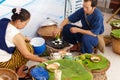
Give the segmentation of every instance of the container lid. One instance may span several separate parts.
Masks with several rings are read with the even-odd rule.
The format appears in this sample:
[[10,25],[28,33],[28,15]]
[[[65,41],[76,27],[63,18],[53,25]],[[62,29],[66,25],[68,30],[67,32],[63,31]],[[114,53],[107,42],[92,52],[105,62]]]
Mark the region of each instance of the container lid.
[[41,37],[36,37],[32,39],[31,38],[30,44],[36,47],[41,46],[45,44],[45,40]]
[[53,19],[52,21],[49,17],[39,26],[46,26],[57,25],[57,21],[56,23]]

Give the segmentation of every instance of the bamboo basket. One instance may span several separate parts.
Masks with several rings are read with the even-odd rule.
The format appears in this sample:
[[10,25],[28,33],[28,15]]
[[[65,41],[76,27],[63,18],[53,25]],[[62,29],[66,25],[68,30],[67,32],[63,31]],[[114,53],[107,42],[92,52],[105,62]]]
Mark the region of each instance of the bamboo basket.
[[104,35],[104,39],[105,43],[106,46],[111,45],[112,41],[112,39],[110,35]]
[[49,38],[53,38],[53,30],[58,26],[56,25],[51,25],[49,26],[45,26],[39,27],[38,32],[37,30],[38,35],[42,36],[45,40]]
[[112,28],[112,30],[116,29],[120,29],[120,27],[112,26],[111,30]]
[[120,54],[120,39],[118,38],[116,38],[112,37],[112,49],[114,53]]
[[18,80],[18,76],[13,70],[5,68],[0,68],[0,80]]
[[93,75],[93,80],[107,80],[106,72],[109,68],[110,67],[110,63],[109,61],[108,67],[104,69],[100,70],[92,70],[91,72]]

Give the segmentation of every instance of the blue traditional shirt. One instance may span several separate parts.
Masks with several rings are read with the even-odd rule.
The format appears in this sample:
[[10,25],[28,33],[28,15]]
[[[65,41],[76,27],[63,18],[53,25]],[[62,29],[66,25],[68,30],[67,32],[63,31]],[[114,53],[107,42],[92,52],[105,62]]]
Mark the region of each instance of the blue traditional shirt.
[[74,13],[68,17],[69,21],[73,23],[80,21],[81,21],[82,25],[82,29],[89,30],[93,33],[97,35],[102,34],[104,31],[103,18],[103,16],[99,9],[95,8],[94,12],[90,15],[87,15],[87,19],[90,25],[88,27],[87,21],[86,23],[85,16],[84,9],[82,8],[78,10]]

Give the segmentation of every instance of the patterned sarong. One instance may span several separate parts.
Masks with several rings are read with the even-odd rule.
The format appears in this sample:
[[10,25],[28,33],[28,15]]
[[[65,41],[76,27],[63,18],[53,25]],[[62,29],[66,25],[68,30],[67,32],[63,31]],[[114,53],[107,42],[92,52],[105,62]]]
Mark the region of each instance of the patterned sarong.
[[[14,70],[18,69],[19,67],[26,64],[28,62],[26,61],[30,61],[24,57],[17,48],[16,48],[13,54],[11,59],[9,61],[5,62],[0,62],[0,68],[8,68]],[[28,49],[31,53],[33,53],[33,49],[31,45],[28,43],[26,43],[26,45]]]

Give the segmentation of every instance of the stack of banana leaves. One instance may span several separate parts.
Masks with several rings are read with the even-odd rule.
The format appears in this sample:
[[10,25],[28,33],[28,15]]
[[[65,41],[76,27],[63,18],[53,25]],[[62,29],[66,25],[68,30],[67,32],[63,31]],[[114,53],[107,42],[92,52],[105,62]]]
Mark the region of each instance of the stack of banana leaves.
[[120,29],[115,29],[111,31],[111,36],[115,38],[119,38],[120,40]]
[[120,20],[114,20],[110,22],[110,25],[113,26],[120,28]]
[[[109,60],[105,58],[105,57],[100,54],[95,55],[93,54],[86,54],[88,53],[84,54],[74,57],[74,59],[72,60],[67,59],[53,60],[49,60],[47,63],[47,64],[51,64],[55,62],[58,62],[60,65],[59,69],[62,71],[62,79],[60,80],[93,80],[93,76],[91,72],[93,70],[98,70],[107,69],[109,66],[110,65]],[[49,80],[54,80],[54,72],[51,72],[48,70],[50,76]],[[46,68],[46,65],[44,63],[40,63],[40,64],[36,66],[41,66],[45,68]]]
[[110,64],[109,60],[107,58],[100,54],[83,54],[81,55],[76,57],[75,60],[79,62],[85,66],[83,67],[86,67],[89,71],[98,70],[107,70],[109,68]]
[[[62,59],[60,60],[51,60],[46,63],[50,64],[56,62],[57,62],[61,65],[60,66],[59,68],[62,72],[61,80],[93,80],[93,76],[92,76],[91,72],[88,71],[81,63],[74,60]],[[54,80],[54,72],[52,72],[48,71],[50,76],[49,80]],[[36,65],[39,66],[46,67],[46,65],[42,63],[38,64],[40,65]]]

